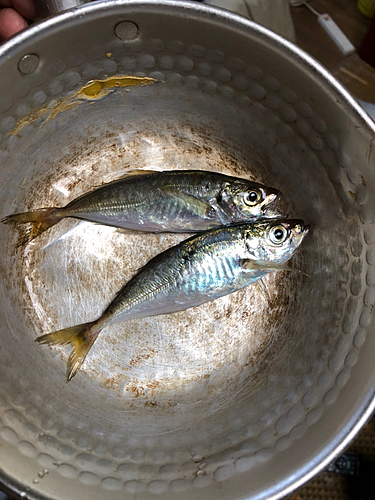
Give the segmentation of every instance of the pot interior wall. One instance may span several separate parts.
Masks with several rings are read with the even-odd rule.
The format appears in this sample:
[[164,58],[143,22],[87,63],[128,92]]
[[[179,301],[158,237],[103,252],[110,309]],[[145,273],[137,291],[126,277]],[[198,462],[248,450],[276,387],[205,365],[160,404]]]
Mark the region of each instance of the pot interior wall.
[[[38,335],[97,318],[125,282],[152,257],[183,239],[186,235],[128,233],[95,224],[66,219],[27,246],[15,248],[22,231],[1,224],[2,255],[0,261],[0,375],[1,461],[4,472],[31,490],[31,495],[53,498],[115,498],[120,488],[130,497],[157,494],[191,498],[191,487],[202,487],[202,498],[230,498],[216,486],[229,479],[252,483],[252,498],[269,498],[268,464],[287,448],[293,450],[348,381],[369,327],[374,299],[373,239],[371,229],[375,211],[370,194],[375,181],[367,148],[370,131],[353,128],[364,120],[346,109],[344,99],[338,105],[336,91],[276,41],[274,47],[263,31],[248,27],[247,33],[234,17],[224,22],[206,12],[197,18],[192,7],[165,6],[161,15],[151,3],[143,2],[143,7],[114,5],[100,13],[100,6],[87,7],[86,21],[64,14],[71,22],[48,21],[45,30],[25,35],[24,46],[10,46],[10,57],[2,59],[1,75],[0,215],[50,206],[63,206],[81,194],[134,170],[204,169],[249,178],[283,191],[282,209],[312,225],[312,231],[290,264],[304,273],[273,273],[264,279],[270,296],[264,296],[256,285],[190,311],[121,323],[103,331],[77,377],[65,385],[66,360],[70,349],[40,347],[33,342]],[[152,85],[120,88],[101,98],[71,100],[71,96],[91,80],[116,75],[150,76],[158,81]],[[27,46],[27,53],[39,54],[40,65],[31,75],[22,75],[16,67]],[[121,41],[115,35],[114,27],[123,20],[135,22],[139,29],[136,39]],[[280,489],[291,483],[289,472],[299,470],[294,460],[279,469]]]

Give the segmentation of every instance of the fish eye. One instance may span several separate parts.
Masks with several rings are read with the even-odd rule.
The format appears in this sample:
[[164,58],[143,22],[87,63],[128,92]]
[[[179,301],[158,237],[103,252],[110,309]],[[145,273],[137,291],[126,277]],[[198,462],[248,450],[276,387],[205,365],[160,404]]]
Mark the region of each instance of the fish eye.
[[279,244],[283,243],[286,239],[288,235],[288,231],[285,227],[281,225],[276,225],[278,226],[273,226],[270,230],[270,238],[271,242],[275,244]]
[[259,202],[261,198],[261,194],[260,191],[254,189],[244,193],[244,203],[249,206],[253,206]]

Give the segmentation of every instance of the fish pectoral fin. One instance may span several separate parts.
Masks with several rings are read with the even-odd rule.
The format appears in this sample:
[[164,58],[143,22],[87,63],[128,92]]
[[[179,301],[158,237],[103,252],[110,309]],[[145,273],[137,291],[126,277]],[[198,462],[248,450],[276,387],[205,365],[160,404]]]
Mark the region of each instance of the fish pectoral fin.
[[296,271],[292,268],[291,268],[286,264],[280,264],[264,262],[261,261],[256,263],[257,268],[260,269],[266,269],[278,271]]
[[305,276],[310,277],[310,276],[302,271],[290,267],[286,264],[282,264],[265,261],[248,259],[243,259],[241,264],[244,269],[252,270],[269,271],[284,271],[295,272],[301,274]]
[[201,217],[210,218],[214,217],[216,213],[215,209],[208,203],[194,196],[169,186],[167,186],[158,188],[158,190],[165,194],[174,198],[188,208],[190,212]]
[[278,270],[285,270],[292,271],[295,270],[291,268],[285,264],[280,264],[267,261],[256,260],[250,259],[242,259],[241,264],[244,269],[253,270],[269,271]]

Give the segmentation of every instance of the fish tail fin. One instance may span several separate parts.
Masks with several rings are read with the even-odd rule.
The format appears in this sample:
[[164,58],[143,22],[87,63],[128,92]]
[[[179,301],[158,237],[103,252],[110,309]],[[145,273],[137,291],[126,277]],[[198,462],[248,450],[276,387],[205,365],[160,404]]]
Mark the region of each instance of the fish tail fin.
[[2,219],[1,222],[5,224],[32,224],[26,231],[26,234],[19,239],[16,246],[19,247],[28,243],[61,220],[61,216],[58,216],[59,209],[55,208],[47,208],[28,212],[9,215]]
[[96,322],[89,322],[53,332],[39,337],[34,341],[42,345],[61,345],[72,344],[73,349],[70,355],[67,366],[67,383],[74,377],[81,366],[94,343],[102,328],[95,328]]

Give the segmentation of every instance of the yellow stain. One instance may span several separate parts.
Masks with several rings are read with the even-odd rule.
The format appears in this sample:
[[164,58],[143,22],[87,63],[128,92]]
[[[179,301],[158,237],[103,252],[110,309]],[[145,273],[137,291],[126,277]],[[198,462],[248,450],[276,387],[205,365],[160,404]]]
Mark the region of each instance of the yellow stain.
[[[71,96],[67,98],[55,99],[46,104],[32,110],[24,117],[18,120],[8,135],[15,135],[25,126],[40,119],[44,115],[49,113],[42,125],[55,118],[60,113],[74,108],[84,102],[102,98],[113,92],[119,88],[126,88],[127,92],[131,91],[127,87],[138,86],[145,86],[155,84],[157,80],[150,77],[128,76],[115,76],[100,80],[94,80],[90,81]],[[109,58],[111,53],[106,54]]]

